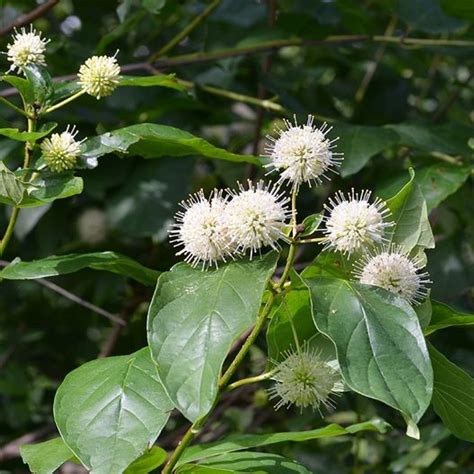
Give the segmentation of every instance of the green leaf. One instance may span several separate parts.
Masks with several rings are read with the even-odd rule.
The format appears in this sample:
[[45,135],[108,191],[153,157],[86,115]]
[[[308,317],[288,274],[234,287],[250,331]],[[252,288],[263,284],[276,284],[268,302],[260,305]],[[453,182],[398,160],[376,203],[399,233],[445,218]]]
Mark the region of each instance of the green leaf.
[[408,252],[412,251],[413,249],[422,250],[426,248],[434,248],[434,239],[429,222],[426,202],[424,197],[414,179],[415,175],[412,169],[410,169],[410,181],[394,196],[386,201],[387,205],[391,212],[391,219],[396,223],[391,230],[390,242],[400,245]]
[[337,125],[334,132],[340,137],[337,143],[337,151],[344,151],[344,159],[341,166],[341,176],[346,177],[358,172],[367,164],[371,157],[394,145],[399,141],[399,137],[397,133],[387,128],[371,126],[345,125]]
[[353,434],[364,431],[375,431],[381,433],[386,433],[391,426],[383,420],[377,418],[372,420],[349,426],[345,428],[337,424],[331,424],[324,427],[312,430],[304,431],[281,432],[265,434],[254,434],[232,435],[217,442],[193,446],[185,450],[178,464],[178,465],[195,461],[227,453],[253,448],[271,445],[284,442],[304,442],[317,439],[335,437]]
[[440,5],[439,0],[398,0],[398,9],[401,19],[405,21],[412,29],[429,33],[440,33],[455,32],[468,26],[466,22],[450,17],[443,12]]
[[175,89],[181,91],[188,90],[183,85],[179,83],[174,74],[156,74],[158,75],[146,76],[121,76],[120,79],[119,86],[129,86],[152,87],[163,87]]
[[433,380],[432,370],[425,341],[417,315],[405,300],[383,289],[334,278],[302,278],[310,290],[313,315],[317,329],[331,339],[336,346],[338,359],[345,382],[353,390],[361,394],[381,401],[407,415],[416,422],[420,420],[431,400]]
[[301,464],[279,455],[260,452],[244,452],[230,453],[215,457],[198,465],[184,465],[177,469],[176,473],[195,473],[210,474],[243,473],[248,472],[266,474],[289,474],[293,473],[304,474],[311,474],[311,471]]
[[34,142],[50,134],[51,131],[57,127],[57,123],[52,122],[44,125],[40,131],[35,132],[19,131],[18,129],[10,128],[0,128],[0,135],[5,136],[11,139],[24,142]]
[[299,235],[302,237],[306,237],[312,235],[319,227],[320,226],[323,219],[324,214],[322,213],[316,213],[318,214],[313,214],[306,217],[303,221],[304,231]]
[[469,314],[460,312],[444,304],[432,300],[432,315],[430,324],[425,330],[425,334],[428,335],[445,328],[456,326],[474,325],[474,314]]
[[66,81],[55,83],[53,83],[54,90],[51,99],[51,103],[54,104],[80,91],[82,87],[77,81],[77,79],[70,81]]
[[245,162],[255,164],[261,164],[257,157],[249,155],[238,155],[216,147],[205,140],[197,137],[185,131],[170,126],[147,123],[143,123],[115,130],[86,140],[83,154],[84,158],[97,158],[103,155],[116,152],[142,156],[146,158],[155,158],[165,156],[183,156],[194,155],[236,162]]
[[54,404],[54,418],[63,440],[85,467],[97,474],[109,474],[122,472],[148,448],[157,438],[167,421],[173,407],[159,379],[156,367],[151,359],[149,349],[145,348],[130,355],[98,359],[85,364],[68,374],[56,393]]
[[74,457],[74,455],[61,438],[59,437],[41,443],[24,445],[20,447],[20,453],[24,463],[28,464],[30,471],[36,474],[51,474],[64,463]]
[[0,162],[0,202],[8,205],[17,206],[21,202],[26,191],[26,189],[22,182],[18,179],[14,173],[7,168],[3,162]]
[[468,145],[469,138],[472,137],[472,129],[461,124],[449,123],[441,125],[419,124],[410,124],[404,123],[396,125],[388,125],[387,128],[396,132],[400,137],[400,142],[405,145],[424,151],[432,152],[433,151],[451,155],[457,155],[470,157],[472,153]]
[[142,0],[142,4],[144,8],[145,8],[150,12],[154,14],[159,13],[160,10],[165,6],[166,0]]
[[429,347],[431,359],[433,364],[434,378],[433,405],[436,412],[450,431],[457,437],[467,441],[474,442],[474,379],[463,370],[451,362],[431,345]]
[[441,0],[441,4],[444,11],[450,15],[463,19],[469,20],[470,22],[474,23],[474,3],[470,0]]
[[145,285],[155,285],[159,274],[157,271],[147,268],[130,258],[110,251],[81,254],[71,254],[56,256],[51,256],[43,259],[26,262],[16,259],[12,262],[0,272],[0,279],[16,280],[20,280],[42,278],[71,273],[78,271],[85,268],[90,268],[96,270],[107,271],[129,277],[134,279]]
[[167,457],[167,452],[158,446],[155,446],[141,456],[135,461],[125,470],[124,474],[147,474],[151,472],[157,468],[165,462]]
[[16,88],[26,103],[32,103],[34,100],[34,96],[32,87],[30,83],[25,79],[17,76],[9,75],[4,75],[0,77],[2,81],[6,82]]
[[232,344],[248,327],[255,323],[264,290],[274,270],[278,258],[277,254],[272,252],[263,257],[249,261],[244,259],[220,266],[218,269],[205,271],[182,263],[176,265],[168,272],[160,276],[148,313],[148,341],[161,378],[171,398],[177,407],[188,419],[193,421],[207,413],[213,405],[217,392],[217,385],[223,363]]
[[320,253],[310,265],[306,267],[302,273],[302,276],[306,278],[314,278],[318,276],[329,276],[346,279],[351,279],[352,273],[352,267],[342,254],[338,252],[325,251]]
[[[440,162],[429,166],[417,168],[416,172],[415,181],[418,185],[426,201],[428,212],[434,209],[448,197],[454,193],[465,183],[471,172],[472,167],[468,166],[458,166],[446,163]],[[391,180],[389,186],[383,189],[382,193],[389,196],[402,187],[406,182],[406,173]]]
[[51,77],[46,67],[38,64],[31,64],[24,67],[23,70],[32,90],[33,96],[33,101],[41,105],[47,104],[54,91],[54,89]]
[[83,179],[68,173],[63,174],[42,176],[38,175],[36,179],[29,183],[28,193],[22,200],[19,207],[34,207],[43,205],[54,201],[58,199],[64,199],[82,193],[83,189]]

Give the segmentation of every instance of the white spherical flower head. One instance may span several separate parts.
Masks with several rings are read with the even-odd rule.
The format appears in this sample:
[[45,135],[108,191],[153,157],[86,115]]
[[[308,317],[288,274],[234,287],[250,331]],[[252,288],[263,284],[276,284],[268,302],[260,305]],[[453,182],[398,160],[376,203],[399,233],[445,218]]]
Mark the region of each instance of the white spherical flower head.
[[219,261],[225,261],[232,253],[232,247],[230,239],[224,224],[224,216],[227,204],[227,200],[222,196],[222,192],[214,190],[208,200],[206,199],[202,190],[181,203],[184,210],[176,213],[176,222],[170,232],[172,242],[175,246],[183,248],[176,255],[185,255],[185,261],[194,266],[201,264],[203,269],[213,265],[217,267]]
[[42,156],[49,169],[54,172],[60,172],[74,168],[78,157],[81,152],[81,144],[84,140],[76,142],[75,137],[78,133],[74,126],[71,128],[67,127],[66,131],[60,134],[56,133],[52,134],[51,137],[44,139],[40,146],[42,152]]
[[7,58],[12,64],[9,70],[21,70],[26,66],[33,64],[45,65],[45,58],[44,54],[49,41],[41,37],[41,33],[37,33],[33,28],[31,24],[29,32],[23,28],[18,32],[16,29],[13,38],[13,42],[7,45]]
[[313,184],[320,184],[323,178],[329,179],[328,173],[335,171],[342,161],[342,154],[333,152],[334,144],[337,138],[331,140],[325,136],[332,129],[324,123],[320,129],[313,125],[314,117],[310,115],[305,125],[299,126],[295,117],[293,124],[285,119],[286,130],[277,129],[278,137],[274,138],[268,135],[269,143],[265,150],[268,157],[272,160],[270,164],[266,165],[280,172],[279,182],[287,181],[297,188],[303,183]]
[[371,191],[363,191],[359,194],[352,191],[346,198],[341,191],[334,198],[329,200],[330,204],[324,206],[330,213],[324,217],[326,227],[324,231],[326,248],[331,248],[349,255],[355,252],[363,250],[367,247],[385,241],[384,230],[394,224],[386,221],[389,211],[383,201],[378,198],[370,204],[369,200],[371,195]]
[[255,186],[249,180],[247,190],[239,182],[239,193],[231,192],[233,197],[226,209],[225,216],[226,226],[234,244],[239,251],[244,252],[250,249],[250,257],[263,247],[268,246],[276,249],[278,239],[287,239],[284,231],[289,215],[289,211],[287,207],[288,199],[278,188],[260,181]]
[[368,254],[355,264],[355,275],[361,283],[377,286],[385,289],[406,299],[412,304],[419,302],[427,296],[427,290],[426,285],[430,283],[428,272],[421,272],[422,266],[420,259],[411,259],[402,249],[392,246],[381,250],[374,254]]
[[86,93],[99,99],[109,95],[113,92],[119,83],[120,67],[117,62],[116,57],[104,56],[94,56],[86,60],[86,61],[80,68],[78,75],[79,80],[78,82]]
[[269,391],[270,397],[279,399],[275,406],[276,410],[283,406],[289,407],[294,405],[302,410],[308,407],[319,412],[321,405],[327,408],[333,406],[333,396],[342,391],[343,385],[339,372],[321,357],[320,353],[305,346],[300,351],[288,352],[285,359],[276,366],[275,373],[272,378],[276,383]]

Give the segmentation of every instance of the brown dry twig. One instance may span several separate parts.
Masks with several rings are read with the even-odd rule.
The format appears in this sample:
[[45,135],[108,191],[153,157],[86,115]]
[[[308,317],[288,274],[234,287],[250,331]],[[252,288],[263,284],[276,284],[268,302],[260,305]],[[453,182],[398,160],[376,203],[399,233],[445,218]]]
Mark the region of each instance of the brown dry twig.
[[59,3],[59,0],[49,0],[28,13],[21,15],[13,22],[5,27],[0,29],[0,37],[5,35],[9,33],[15,29],[27,25],[31,23],[37,19],[43,16],[57,4]]

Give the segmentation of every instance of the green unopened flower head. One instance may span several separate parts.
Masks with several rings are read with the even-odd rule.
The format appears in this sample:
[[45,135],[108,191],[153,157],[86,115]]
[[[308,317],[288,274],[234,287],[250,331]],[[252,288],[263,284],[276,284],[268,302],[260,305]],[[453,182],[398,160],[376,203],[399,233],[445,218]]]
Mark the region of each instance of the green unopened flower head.
[[31,24],[28,32],[24,27],[19,31],[15,30],[13,37],[13,42],[7,45],[7,59],[12,63],[10,70],[14,71],[17,68],[20,72],[26,66],[33,64],[45,65],[45,54],[46,46],[49,41],[41,37],[41,33],[37,33]]
[[80,146],[83,141],[76,141],[75,137],[78,133],[74,126],[70,128],[69,125],[65,131],[60,134],[56,133],[52,134],[51,137],[44,139],[40,146],[42,152],[42,156],[49,169],[54,172],[60,172],[74,168],[78,157],[81,151]]
[[85,61],[81,66],[78,75],[79,80],[78,82],[86,93],[99,99],[109,95],[115,90],[119,82],[120,69],[115,56],[93,56]]
[[283,406],[289,407],[293,404],[301,410],[309,407],[314,410],[320,411],[321,405],[325,407],[333,407],[332,396],[343,390],[339,372],[335,369],[323,358],[319,352],[305,345],[301,350],[288,352],[285,359],[276,366],[275,372],[272,378],[276,383],[269,391],[270,399],[279,398],[274,408],[278,409]]

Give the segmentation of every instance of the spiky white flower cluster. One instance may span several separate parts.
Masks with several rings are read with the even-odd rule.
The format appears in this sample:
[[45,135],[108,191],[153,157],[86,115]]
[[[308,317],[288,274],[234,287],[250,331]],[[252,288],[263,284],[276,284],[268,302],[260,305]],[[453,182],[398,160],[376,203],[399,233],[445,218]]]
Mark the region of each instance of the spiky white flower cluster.
[[314,124],[314,117],[309,115],[305,125],[298,125],[296,117],[294,119],[294,124],[287,120],[284,121],[286,129],[277,129],[278,138],[267,136],[270,143],[266,146],[265,150],[271,161],[267,166],[280,172],[279,182],[288,181],[297,190],[302,183],[314,184],[320,184],[323,178],[329,179],[328,172],[335,172],[343,158],[341,153],[333,153],[334,143],[338,138],[331,140],[325,136],[332,129],[324,123],[319,129]]
[[284,231],[289,212],[286,206],[288,199],[278,188],[260,181],[254,187],[249,180],[247,190],[239,182],[239,192],[231,192],[232,199],[228,205],[224,217],[224,221],[232,242],[238,251],[243,252],[250,251],[250,257],[263,247],[269,246],[275,249],[279,239],[287,239]]
[[266,185],[261,181],[254,185],[249,180],[247,188],[239,184],[238,191],[229,191],[225,194],[221,191],[214,190],[207,200],[202,190],[181,203],[183,210],[177,213],[174,225],[170,232],[172,244],[181,248],[176,255],[184,255],[187,262],[194,266],[200,265],[204,268],[212,265],[217,267],[219,262],[250,251],[250,258],[264,246],[277,247],[277,240],[286,238],[284,231],[288,215],[287,200],[273,185]]
[[421,271],[423,264],[420,258],[410,258],[408,254],[400,247],[393,245],[378,249],[376,252],[368,253],[354,265],[355,270],[354,274],[361,283],[377,286],[385,289],[404,298],[412,304],[418,303],[427,296],[427,289],[426,285],[430,283],[429,274]]
[[45,54],[46,46],[50,40],[41,37],[41,33],[37,33],[31,24],[29,32],[24,27],[18,32],[15,28],[15,32],[13,36],[13,42],[7,45],[7,59],[12,63],[10,70],[14,71],[16,69],[22,72],[24,67],[34,64],[45,65]]
[[80,141],[74,140],[78,132],[74,127],[68,126],[65,131],[60,134],[56,133],[52,134],[51,137],[44,139],[40,146],[42,152],[42,156],[49,169],[54,172],[60,172],[74,168],[78,157],[81,152],[81,144],[84,140]]
[[357,194],[353,189],[347,197],[341,192],[337,193],[333,199],[329,199],[329,205],[324,206],[329,213],[324,219],[326,226],[324,230],[326,248],[334,249],[348,255],[364,250],[369,247],[383,242],[386,228],[392,226],[392,222],[387,222],[389,211],[384,202],[377,198],[371,204],[369,200],[372,192],[365,190]]
[[291,351],[285,354],[286,358],[276,366],[275,372],[272,378],[276,383],[269,391],[270,399],[279,398],[274,408],[278,409],[283,406],[289,408],[292,404],[301,409],[309,407],[320,412],[321,405],[327,408],[333,406],[333,400],[332,396],[342,391],[342,383],[340,375],[327,361],[322,358],[319,352],[305,345],[301,350]]
[[120,69],[115,56],[93,56],[85,61],[85,62],[80,68],[78,75],[79,80],[78,83],[86,93],[99,99],[109,95],[115,90],[119,82]]

